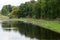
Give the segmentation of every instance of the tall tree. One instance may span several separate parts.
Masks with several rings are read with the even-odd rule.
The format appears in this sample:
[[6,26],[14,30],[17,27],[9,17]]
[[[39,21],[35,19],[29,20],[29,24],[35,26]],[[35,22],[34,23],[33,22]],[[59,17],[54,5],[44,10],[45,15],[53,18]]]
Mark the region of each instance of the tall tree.
[[2,15],[6,15],[10,13],[12,10],[12,9],[11,5],[4,5],[1,11]]

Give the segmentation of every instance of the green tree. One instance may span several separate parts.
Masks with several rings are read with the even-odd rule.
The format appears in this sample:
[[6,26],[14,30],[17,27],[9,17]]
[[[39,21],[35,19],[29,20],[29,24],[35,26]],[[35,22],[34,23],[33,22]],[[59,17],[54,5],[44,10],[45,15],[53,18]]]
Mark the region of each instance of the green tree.
[[12,9],[11,5],[4,5],[1,11],[2,15],[8,15],[12,10]]
[[18,13],[19,7],[17,6],[13,6],[12,8],[12,12],[11,12],[7,15],[11,18],[18,18]]

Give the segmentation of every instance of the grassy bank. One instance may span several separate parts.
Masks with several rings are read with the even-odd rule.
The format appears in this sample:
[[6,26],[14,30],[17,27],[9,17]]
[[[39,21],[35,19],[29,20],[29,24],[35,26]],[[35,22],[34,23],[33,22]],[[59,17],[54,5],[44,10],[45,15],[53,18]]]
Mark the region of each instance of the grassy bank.
[[10,18],[6,16],[4,16],[0,14],[0,20],[6,20]]
[[60,22],[54,21],[48,21],[40,19],[27,18],[22,18],[18,19],[11,19],[13,20],[17,21],[15,20],[23,21],[29,23],[31,23],[35,25],[41,26],[41,27],[49,29],[56,32],[60,33]]
[[18,21],[16,20],[21,21],[23,21],[28,23],[32,23],[32,24],[40,26],[44,28],[49,29],[56,32],[60,33],[60,22],[58,21],[49,21],[41,19],[37,19],[29,18],[22,18],[18,19],[14,19],[4,20],[5,21]]

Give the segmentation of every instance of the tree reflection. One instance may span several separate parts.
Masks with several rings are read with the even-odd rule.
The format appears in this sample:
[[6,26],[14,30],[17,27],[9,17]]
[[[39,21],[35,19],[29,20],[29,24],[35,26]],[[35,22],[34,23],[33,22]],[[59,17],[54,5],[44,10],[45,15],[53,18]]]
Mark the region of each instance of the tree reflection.
[[59,40],[60,38],[60,34],[55,32],[41,27],[36,25],[30,24],[32,23],[28,23],[21,21],[11,21],[9,22],[4,22],[2,23],[2,27],[5,28],[5,27],[8,28],[8,27],[11,28],[9,27],[16,28],[17,28],[17,32],[18,30],[21,34],[26,36],[27,37],[40,39],[38,40],[42,39],[43,40]]

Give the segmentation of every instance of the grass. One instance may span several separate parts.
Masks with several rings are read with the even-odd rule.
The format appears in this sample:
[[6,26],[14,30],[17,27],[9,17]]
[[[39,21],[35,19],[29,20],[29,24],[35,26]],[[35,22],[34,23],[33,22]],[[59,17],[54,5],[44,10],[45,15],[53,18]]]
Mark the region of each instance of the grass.
[[5,20],[10,18],[6,16],[4,16],[0,14],[0,20]]
[[48,21],[40,19],[36,19],[28,18],[20,18],[19,20],[31,23],[35,25],[41,26],[41,27],[49,29],[56,32],[60,33],[60,23],[58,22]]
[[9,21],[18,21],[16,20],[21,21],[23,21],[29,23],[33,23],[31,24],[37,25],[44,28],[49,29],[56,32],[60,33],[60,22],[49,21],[41,19],[37,19],[29,18],[24,18],[16,19],[18,18],[14,19],[11,19],[7,20],[7,21],[11,20]]

